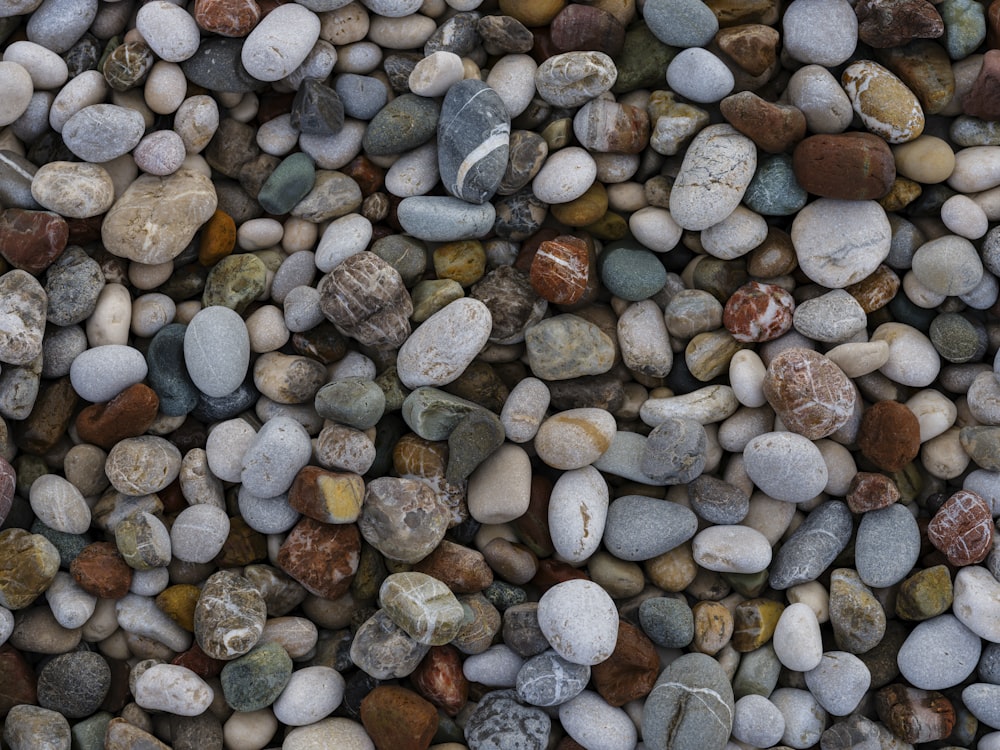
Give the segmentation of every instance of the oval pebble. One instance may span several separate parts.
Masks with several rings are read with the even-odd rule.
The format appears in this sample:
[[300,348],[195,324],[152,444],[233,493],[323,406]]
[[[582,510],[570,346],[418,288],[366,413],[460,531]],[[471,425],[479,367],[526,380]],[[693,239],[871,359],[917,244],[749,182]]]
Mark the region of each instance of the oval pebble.
[[769,432],[751,439],[744,449],[743,458],[748,477],[764,492],[775,499],[790,502],[803,502],[817,496],[826,486],[828,479],[828,470],[819,450],[812,441],[798,434],[785,432]]
[[603,588],[590,581],[582,580],[570,580],[555,585],[542,595],[538,603],[538,623],[545,637],[560,656],[573,663],[592,666],[608,659],[612,654],[617,641],[619,616],[613,601]]

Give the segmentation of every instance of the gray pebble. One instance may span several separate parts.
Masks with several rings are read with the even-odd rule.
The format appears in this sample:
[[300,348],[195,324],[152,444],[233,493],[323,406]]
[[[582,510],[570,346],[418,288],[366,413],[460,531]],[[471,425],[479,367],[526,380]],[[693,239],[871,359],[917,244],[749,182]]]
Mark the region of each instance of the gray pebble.
[[703,426],[693,419],[674,417],[670,417],[651,431],[646,441],[640,466],[640,470],[653,480],[670,485],[688,483],[701,475],[707,459],[707,435]]
[[817,579],[821,573],[829,567],[848,544],[853,530],[853,519],[845,502],[831,501],[822,504],[810,512],[804,521],[777,551],[770,569],[769,580],[772,589],[781,590]]
[[693,537],[698,528],[698,519],[690,509],[676,503],[637,495],[627,495],[614,500],[609,506],[603,542],[610,553],[623,560],[634,561],[644,561],[673,549]]
[[982,654],[982,643],[979,637],[969,629],[952,614],[943,614],[919,623],[908,635],[897,655],[897,662],[902,676],[915,687],[926,690],[943,690],[958,685],[967,679],[975,670]]
[[887,507],[865,513],[859,525],[855,546],[856,567],[862,580],[866,585],[877,588],[892,586],[905,578],[916,563],[920,553],[921,542],[920,533],[915,518],[906,507],[900,504],[894,504]]
[[591,668],[587,665],[575,664],[567,661],[551,650],[535,656],[524,663],[517,675],[516,689],[519,698],[530,705],[546,707],[559,705],[573,698],[585,689],[590,679]]
[[337,78],[335,89],[343,104],[346,117],[369,121],[386,105],[388,98],[388,92],[384,83],[375,77],[350,73],[345,73]]
[[62,135],[67,148],[82,160],[95,163],[107,162],[131,151],[140,141],[145,130],[145,125],[142,115],[134,110],[111,104],[95,104],[83,108],[71,117],[63,126]]
[[643,601],[639,608],[639,622],[646,635],[658,645],[668,648],[685,648],[690,644],[694,636],[694,621],[693,614],[686,601],[680,598],[662,597],[653,597]]
[[88,342],[85,331],[78,325],[70,325],[65,327],[52,326],[46,333],[43,343],[42,361],[42,378],[59,378],[69,374],[73,361],[88,348]]
[[855,710],[869,688],[871,681],[871,675],[868,668],[863,661],[853,654],[841,651],[829,651],[824,653],[819,665],[804,674],[805,682],[809,690],[823,708],[829,713],[836,716],[846,716]]
[[130,346],[111,344],[92,348],[80,354],[73,362],[70,369],[70,377],[74,389],[82,398],[95,403],[108,401],[128,387],[143,380],[146,376],[148,370],[146,361],[141,352]]
[[961,694],[962,701],[968,709],[982,724],[994,729],[1000,729],[1000,685],[995,685],[983,683],[975,683],[966,687]]
[[826,343],[843,343],[864,330],[867,325],[867,314],[855,298],[843,289],[835,289],[820,296],[806,301],[798,305],[793,314],[793,325],[798,332],[809,338]]
[[547,744],[551,727],[551,719],[542,709],[521,705],[514,690],[502,690],[489,693],[482,698],[468,720],[465,729],[465,739],[469,750],[512,750],[517,747],[526,750],[543,750]]
[[312,451],[310,437],[300,423],[288,417],[279,416],[265,423],[243,456],[242,464],[241,481],[249,492],[264,497],[274,497],[288,491],[299,470],[309,462]]

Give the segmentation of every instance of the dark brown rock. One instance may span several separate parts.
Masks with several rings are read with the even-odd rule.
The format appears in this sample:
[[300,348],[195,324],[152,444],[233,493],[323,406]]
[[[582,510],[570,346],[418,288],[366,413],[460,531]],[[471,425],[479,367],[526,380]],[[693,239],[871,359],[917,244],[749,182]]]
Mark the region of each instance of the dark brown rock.
[[894,481],[889,477],[881,473],[865,472],[858,472],[852,479],[845,499],[851,511],[855,513],[862,513],[887,507],[898,501],[900,497],[900,493]]
[[770,26],[759,24],[743,24],[721,29],[717,34],[715,40],[721,51],[743,70],[755,77],[764,75],[777,61],[780,38],[779,32]]
[[799,143],[793,153],[793,168],[797,181],[807,192],[826,198],[846,200],[877,200],[888,193],[896,176],[894,157],[885,139],[869,133],[849,132],[840,134],[821,134],[808,137]]
[[320,307],[324,315],[342,331],[365,345],[377,348],[394,348],[400,346],[410,334],[409,316],[413,313],[412,300],[397,270],[372,252],[362,252],[347,258],[319,281]]
[[310,518],[303,518],[293,527],[279,550],[276,560],[278,567],[300,583],[313,594],[330,599],[335,599],[347,592],[357,570],[360,557],[360,537],[357,527],[352,524],[329,525],[321,523]]
[[410,676],[411,681],[419,694],[451,716],[455,716],[465,705],[468,700],[469,684],[463,673],[461,653],[451,644],[442,646],[433,646]]
[[78,585],[89,593],[100,598],[119,599],[128,594],[132,579],[132,570],[125,562],[114,543],[101,541],[93,543],[85,547],[74,559],[70,566],[70,573]]
[[3,644],[0,648],[0,718],[5,718],[9,712],[15,705],[24,704],[37,704],[37,679],[34,671],[21,652],[9,644]]
[[122,439],[143,435],[157,417],[159,400],[155,392],[148,386],[142,383],[137,383],[125,389],[110,401],[89,406],[80,412],[76,420],[76,429],[81,440],[97,445],[105,450],[109,450]]
[[625,39],[625,28],[617,18],[606,10],[592,5],[576,4],[569,4],[558,13],[551,23],[550,30],[552,44],[561,52],[595,50],[615,58],[622,50]]
[[992,549],[994,528],[990,504],[976,493],[968,490],[960,490],[952,495],[935,514],[927,528],[927,536],[932,545],[946,555],[950,564],[957,566],[965,566],[983,561]]
[[751,139],[763,150],[769,153],[780,153],[791,149],[806,135],[806,122],[804,114],[794,106],[769,102],[752,92],[744,91],[727,97],[720,102],[720,108],[723,115],[732,126]]
[[493,582],[493,572],[480,552],[444,539],[433,552],[413,566],[413,570],[432,576],[443,582],[456,594],[465,594],[476,593],[483,590]]
[[718,19],[720,27],[729,27],[737,25],[753,23],[770,25],[774,25],[778,21],[780,10],[778,0],[706,0],[705,4],[711,9]]
[[427,750],[437,730],[438,716],[434,705],[413,691],[394,685],[383,685],[372,690],[361,703],[361,720],[368,734],[378,750]]
[[54,447],[65,434],[79,399],[71,383],[68,375],[57,380],[44,383],[27,419],[17,425],[15,432],[15,444],[25,452],[41,455],[46,453]]
[[591,673],[595,689],[610,705],[619,707],[630,701],[645,697],[652,690],[660,670],[660,661],[655,645],[639,628],[626,621],[620,621],[617,640],[614,650],[608,659],[592,667]]
[[553,240],[543,241],[535,254],[531,264],[530,281],[532,289],[542,298],[555,304],[572,305],[580,301],[587,290],[595,274],[594,263],[596,257],[591,246],[583,239],[570,235],[561,235]]
[[899,471],[916,457],[920,448],[920,429],[918,420],[910,409],[897,401],[879,401],[867,409],[863,415],[857,441],[863,455],[883,471],[892,472]]
[[859,23],[858,34],[861,41],[875,48],[898,47],[918,38],[938,38],[944,33],[943,20],[933,5],[927,0],[860,0],[854,7]]
[[879,718],[894,735],[905,742],[913,744],[945,739],[951,732],[954,727],[956,716],[954,706],[944,695],[936,691],[926,691],[900,684],[891,684],[876,692],[875,700],[876,708]]
[[540,298],[532,287],[526,270],[523,272],[512,266],[501,266],[488,273],[472,287],[470,296],[484,303],[490,311],[492,318],[492,329],[489,341],[497,343],[512,343],[522,338],[525,328],[541,319],[545,312],[546,302]]
[[982,67],[972,87],[962,101],[962,109],[965,114],[985,120],[992,121],[1000,119],[1000,50],[991,49],[984,54]]
[[36,211],[18,208],[9,208],[0,213],[0,254],[11,266],[35,275],[40,274],[59,257],[67,245],[69,234],[68,224],[64,218],[55,213],[47,211]]
[[255,0],[196,0],[194,7],[194,16],[197,23],[203,30],[226,37],[244,37],[248,35],[261,19],[261,8]]

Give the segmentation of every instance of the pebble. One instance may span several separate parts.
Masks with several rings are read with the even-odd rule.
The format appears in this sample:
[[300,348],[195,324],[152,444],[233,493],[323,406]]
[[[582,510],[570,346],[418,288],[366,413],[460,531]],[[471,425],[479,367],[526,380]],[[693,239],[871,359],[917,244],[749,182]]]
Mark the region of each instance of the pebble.
[[548,157],[532,182],[532,191],[537,198],[546,204],[564,204],[581,197],[594,182],[597,172],[596,163],[591,155],[584,149],[576,146],[571,146],[560,150]]
[[828,501],[815,508],[779,549],[775,555],[769,573],[770,587],[780,590],[815,580],[833,562],[846,546],[854,529],[848,506],[838,501]]
[[698,533],[692,540],[692,553],[695,560],[702,568],[724,573],[751,574],[766,570],[771,561],[771,548],[766,537],[758,531],[749,527],[737,525],[719,525],[710,527]]
[[692,511],[682,505],[637,495],[625,495],[614,500],[609,506],[603,541],[608,551],[620,559],[632,561],[649,560],[675,549],[694,536],[698,527],[698,520]]
[[164,711],[180,716],[196,716],[208,709],[214,698],[214,690],[194,672],[182,666],[161,663],[148,666],[135,681],[135,701],[143,709]]
[[[821,198],[804,207],[793,221],[791,234],[801,270],[813,281],[831,289],[846,287],[869,276],[888,255],[891,237],[890,225],[881,206],[872,201],[845,201]],[[831,234],[830,227],[836,225],[841,230]]]
[[[677,658],[662,672],[647,699],[642,714],[641,731],[644,742],[652,747],[667,747],[670,741],[680,747],[708,747],[725,746],[733,726],[735,701],[732,688],[724,670],[712,657],[698,653],[688,653]],[[691,700],[691,696],[697,696],[698,700]]]
[[818,0],[795,0],[786,10],[782,18],[785,50],[795,59],[806,64],[816,64],[828,67],[835,67],[843,63],[854,53],[858,35],[858,18],[846,0],[825,3]]
[[543,748],[551,729],[551,719],[543,709],[521,705],[514,690],[498,690],[489,693],[481,700],[469,718],[465,728],[465,740],[470,750],[484,750],[491,747],[515,746],[520,743],[529,748]]
[[590,691],[583,692],[559,706],[559,719],[568,735],[585,747],[591,747],[595,750],[628,750],[635,747],[638,731],[629,716],[624,710],[610,705],[597,693]]
[[770,432],[753,438],[745,447],[743,454],[747,475],[760,489],[773,498],[787,502],[803,502],[817,496],[825,487],[828,480],[828,470],[820,452],[813,442],[798,434],[783,432]]
[[539,601],[538,612],[538,623],[545,637],[560,656],[573,663],[593,666],[609,658],[617,641],[619,616],[613,602],[604,590],[592,582],[578,579],[566,581],[555,585],[543,594]]
[[667,83],[672,90],[693,102],[706,103],[718,102],[731,93],[735,84],[733,75],[722,60],[707,50],[697,46],[682,50],[677,54],[667,67]]
[[981,640],[955,617],[949,614],[943,614],[920,623],[910,632],[899,651],[898,662],[901,675],[915,687],[927,690],[941,690],[953,687],[965,681],[973,672],[980,657],[982,646]]
[[884,508],[866,512],[859,525],[855,545],[856,566],[861,579],[866,585],[878,588],[888,587],[903,580],[916,563],[920,550],[920,533],[913,515],[902,505],[894,504]]

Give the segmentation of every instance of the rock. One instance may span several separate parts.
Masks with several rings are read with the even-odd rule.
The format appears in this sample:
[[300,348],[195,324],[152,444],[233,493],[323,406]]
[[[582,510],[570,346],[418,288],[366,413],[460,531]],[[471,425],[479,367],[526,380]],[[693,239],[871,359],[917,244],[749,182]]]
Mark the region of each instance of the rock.
[[40,167],[31,182],[32,195],[40,205],[65,217],[88,218],[105,213],[113,204],[115,195],[112,180],[105,169],[95,164],[64,162],[51,162]]
[[145,127],[141,114],[132,109],[112,104],[100,104],[86,105],[64,123],[61,135],[66,146],[74,155],[87,162],[98,163],[110,161],[131,151],[141,140]]
[[486,202],[497,190],[507,165],[510,128],[510,120],[503,102],[497,94],[481,82],[472,80],[457,83],[449,88],[443,102],[438,127],[438,162],[442,179],[449,193],[468,202],[479,204]]
[[365,152],[373,155],[400,154],[410,151],[424,144],[433,137],[437,129],[440,116],[440,105],[433,99],[406,93],[397,97],[384,106],[371,120],[367,127],[362,144]]
[[947,235],[921,245],[914,254],[912,261],[913,274],[921,284],[931,291],[940,294],[951,296],[966,294],[978,285],[982,278],[981,261],[971,242],[964,238],[953,235]]
[[602,52],[592,51],[574,51],[554,55],[545,60],[538,68],[535,74],[535,82],[538,93],[545,101],[558,107],[577,107],[607,91],[613,86],[617,77],[617,71],[611,58]]
[[184,667],[165,663],[158,663],[150,666],[139,675],[135,682],[135,699],[138,706],[145,709],[164,711],[181,716],[196,716],[204,712],[214,699],[214,690],[194,672]]
[[413,672],[430,649],[427,645],[419,643],[392,622],[387,613],[380,609],[359,627],[351,644],[350,651],[350,661],[376,680],[385,680],[407,676]]
[[68,718],[77,719],[89,716],[98,710],[105,698],[111,685],[112,673],[107,661],[100,654],[89,652],[75,652],[56,656],[41,669],[38,676],[38,703],[44,708],[56,711]]
[[538,622],[545,637],[560,656],[576,664],[595,665],[609,658],[615,647],[618,629],[618,613],[609,595],[597,585],[589,581],[577,579],[557,584],[544,593],[539,601]]
[[360,718],[368,734],[378,747],[393,747],[402,750],[421,750],[428,747],[438,728],[438,717],[434,706],[412,691],[399,686],[386,685],[377,687],[365,697],[361,704]]
[[528,362],[535,376],[545,380],[564,380],[587,375],[596,375],[607,371],[613,363],[614,347],[610,338],[597,326],[575,315],[565,314],[547,319],[529,327],[525,332]]
[[833,627],[835,640],[840,649],[857,654],[865,654],[881,643],[886,633],[886,615],[878,600],[868,587],[864,585],[856,571],[849,569],[837,569],[832,572],[830,587],[830,619]]
[[358,253],[347,258],[320,280],[318,287],[320,294],[320,306],[325,316],[342,331],[367,345],[398,347],[410,334],[408,316],[413,312],[412,303],[400,276],[394,268],[373,253]]
[[943,614],[920,623],[910,632],[899,651],[898,664],[903,677],[915,687],[927,690],[939,690],[953,687],[965,681],[973,672],[980,656],[982,644],[978,637],[951,614]]
[[990,505],[977,493],[967,490],[961,490],[952,495],[935,514],[927,528],[928,539],[934,547],[944,553],[952,565],[961,566],[979,563],[986,558],[993,546],[993,526]]
[[347,524],[331,524],[321,523],[310,518],[303,518],[292,528],[279,550],[276,562],[281,569],[315,595],[330,599],[336,599],[348,591],[360,562],[360,537],[355,526]]
[[565,660],[554,651],[548,650],[524,662],[517,674],[516,690],[518,698],[528,704],[541,707],[558,706],[580,694],[586,687],[590,679],[592,668],[588,665],[581,665]]
[[27,750],[34,747],[43,748],[64,748],[70,745],[71,738],[69,725],[65,717],[55,711],[38,706],[22,704],[11,707],[6,718],[3,735],[4,742],[13,750]]
[[806,603],[794,603],[785,608],[778,620],[773,637],[773,647],[778,658],[788,670],[807,672],[818,667],[822,662],[823,655],[821,634],[816,616],[812,609]]
[[198,600],[194,616],[194,631],[199,647],[212,658],[231,660],[250,651],[261,637],[266,616],[266,606],[258,590],[246,578],[227,571],[221,571],[209,577]]
[[[726,97],[720,103],[720,108],[726,120],[742,133],[750,138],[764,151],[770,154],[777,154],[793,149],[805,136],[807,124],[804,114],[796,107],[784,104],[771,103],[749,91],[743,91]],[[769,32],[774,30],[763,26]]]
[[548,740],[552,721],[543,709],[522,705],[517,699],[517,694],[512,690],[496,690],[485,695],[469,718],[465,728],[465,740],[470,750],[486,750],[493,748],[521,746],[527,750],[543,750]]
[[[869,276],[888,255],[891,233],[885,213],[879,205],[871,201],[841,201],[821,198],[804,207],[793,221],[791,236],[802,271],[812,280],[831,289],[845,287]],[[829,233],[829,227],[834,224],[842,229],[834,236]]]
[[801,435],[787,432],[770,432],[754,437],[745,446],[743,456],[747,473],[751,480],[763,491],[776,499],[788,502],[803,502],[817,496],[826,485],[828,478],[827,467],[814,443]]
[[[732,688],[723,669],[712,657],[698,653],[683,654],[669,664],[659,677],[643,708],[641,730],[644,743],[651,747],[723,747],[728,740],[733,724],[734,698]],[[691,700],[691,695],[697,695],[699,700]]]
[[317,15],[303,6],[293,5],[283,10],[279,9],[277,15],[268,14],[254,28],[247,37],[241,52],[241,60],[247,72],[255,79],[269,82],[279,80],[291,74],[306,58],[319,38],[320,22]]
[[854,529],[850,512],[844,503],[829,500],[810,512],[806,519],[786,541],[776,554],[770,570],[769,582],[772,588],[782,590],[814,580],[832,563],[846,546]]
[[861,40],[872,47],[881,48],[901,46],[916,38],[937,38],[944,32],[944,25],[941,17],[935,9],[922,0],[898,0],[888,3],[877,2],[876,0],[866,0],[855,7],[859,25],[858,33]]
[[[439,544],[447,528],[450,512],[438,500],[427,484],[416,479],[383,477],[368,483],[358,527],[364,539],[390,559],[410,563],[418,562],[428,555]],[[418,523],[406,522],[412,518]]]
[[835,67],[846,61],[854,53],[858,31],[858,18],[849,3],[844,0],[828,3],[817,0],[796,0],[785,11],[782,20],[784,30],[783,41],[787,53],[800,62],[817,64],[828,67]]
[[280,644],[273,642],[268,642],[255,647],[243,655],[227,662],[221,671],[220,678],[226,703],[236,711],[247,712],[259,711],[272,705],[282,693],[289,681],[292,673],[292,662],[288,654]]
[[449,304],[426,320],[407,340],[400,349],[397,361],[397,371],[402,382],[410,389],[425,385],[438,386],[451,382],[461,374],[486,343],[492,329],[492,319],[488,308],[476,299],[462,298]]
[[635,495],[625,495],[614,500],[609,507],[603,541],[609,552],[620,559],[632,561],[649,560],[676,548],[694,536],[697,530],[697,517],[687,508],[678,504]]
[[916,417],[911,410],[904,405],[894,401],[879,401],[864,412],[857,440],[863,455],[881,469],[890,472],[898,471],[915,458],[919,450],[920,442],[920,428]]
[[920,743],[942,739],[951,734],[956,722],[955,710],[951,702],[939,692],[922,690],[901,684],[894,684],[883,688],[876,693],[876,708],[879,718],[894,736],[907,743]]
[[44,537],[18,528],[8,528],[0,533],[0,570],[4,571],[4,575],[0,581],[0,605],[10,610],[23,609],[29,605],[48,588],[58,571],[60,562],[58,550]]
[[855,546],[856,566],[862,580],[869,586],[883,588],[896,584],[906,577],[919,557],[920,545],[920,533],[913,515],[903,505],[895,504],[882,509],[866,512],[859,525]]
[[464,616],[461,605],[445,584],[426,574],[415,572],[392,574],[382,583],[379,592],[379,602],[392,620],[418,642],[428,645],[445,645],[454,637]]
[[896,171],[892,152],[883,138],[867,133],[850,132],[841,134],[817,135],[805,139],[795,149],[793,156],[793,166],[796,178],[801,186],[809,192],[824,198],[846,200],[876,200],[885,196],[889,191],[896,176]]
[[635,747],[637,736],[636,728],[626,712],[619,708],[611,706],[596,693],[589,691],[584,691],[574,698],[561,705],[559,709],[560,721],[568,735],[585,746],[599,747],[608,750],[627,750]]
[[47,301],[46,293],[37,280],[26,271],[15,269],[0,276],[0,317],[6,322],[0,334],[0,362],[12,365],[25,365],[36,359],[42,351]]

